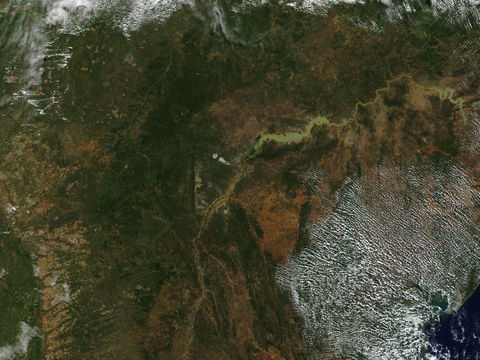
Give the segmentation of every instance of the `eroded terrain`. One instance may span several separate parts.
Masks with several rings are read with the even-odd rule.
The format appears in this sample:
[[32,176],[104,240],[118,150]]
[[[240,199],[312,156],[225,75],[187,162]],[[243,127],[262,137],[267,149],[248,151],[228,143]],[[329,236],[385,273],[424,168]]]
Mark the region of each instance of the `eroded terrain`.
[[[421,13],[399,23],[385,23],[382,31],[358,25],[358,17],[376,15],[382,23],[382,4],[368,7],[338,5],[323,16],[301,13],[286,5],[271,5],[250,9],[252,25],[258,16],[263,22],[252,41],[234,41],[220,28],[211,28],[190,8],[181,8],[162,23],[148,23],[127,38],[121,27],[104,19],[75,34],[60,33],[49,46],[69,52],[68,66],[60,66],[55,57],[45,58],[41,80],[25,98],[11,96],[23,86],[13,75],[2,89],[0,175],[0,207],[8,236],[1,240],[7,253],[12,242],[26,261],[18,277],[9,261],[0,264],[8,274],[0,280],[0,291],[13,295],[11,280],[21,281],[25,302],[8,297],[15,305],[0,346],[13,344],[23,322],[36,329],[26,355],[33,359],[282,359],[415,357],[423,347],[422,325],[442,310],[437,299],[448,301],[448,310],[455,310],[480,282],[476,265],[478,213],[478,108],[476,55],[468,45],[478,40],[478,29],[460,30],[450,23],[436,22]],[[305,134],[290,142],[265,141],[260,148],[254,145],[262,134]],[[329,119],[306,132],[310,120],[320,116]]]

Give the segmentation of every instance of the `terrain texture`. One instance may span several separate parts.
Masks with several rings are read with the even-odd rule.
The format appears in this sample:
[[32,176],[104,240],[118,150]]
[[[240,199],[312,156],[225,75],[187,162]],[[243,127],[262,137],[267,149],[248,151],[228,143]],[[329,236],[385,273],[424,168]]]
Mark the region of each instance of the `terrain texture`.
[[[299,11],[288,5],[276,3],[249,7],[240,15],[226,4],[225,24],[206,22],[202,7],[181,7],[162,22],[149,22],[127,36],[109,16],[93,21],[79,33],[58,32],[55,24],[48,27],[51,49],[71,51],[67,66],[60,66],[58,55],[44,57],[40,83],[31,85],[27,97],[18,95],[25,84],[17,70],[26,61],[20,54],[6,65],[12,67],[0,89],[0,210],[0,358],[60,359],[415,359],[427,353],[427,337],[423,328],[442,313],[457,310],[479,283],[480,159],[478,50],[479,28],[462,26],[431,15],[426,4],[396,22],[391,20],[384,4],[336,5],[321,13]],[[19,19],[25,11],[19,7],[2,12],[2,25]]]

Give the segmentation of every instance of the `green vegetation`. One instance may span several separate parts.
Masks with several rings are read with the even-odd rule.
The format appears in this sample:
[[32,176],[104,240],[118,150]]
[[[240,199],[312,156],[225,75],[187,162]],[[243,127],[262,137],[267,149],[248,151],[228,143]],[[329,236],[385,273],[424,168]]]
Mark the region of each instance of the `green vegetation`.
[[[173,342],[190,325],[202,330],[215,328],[211,318],[216,318],[224,333],[198,331],[201,344],[213,343],[232,357],[253,356],[254,350],[235,346],[227,316],[229,303],[219,274],[227,270],[244,278],[256,316],[252,330],[263,348],[278,346],[283,354],[291,352],[302,358],[300,346],[287,333],[294,316],[287,311],[288,299],[279,293],[272,279],[275,263],[260,251],[249,229],[261,229],[237,204],[229,215],[212,215],[212,225],[206,224],[205,235],[198,237],[198,262],[205,265],[205,279],[209,292],[196,320],[185,326],[193,304],[201,289],[192,243],[205,219],[203,209],[196,207],[196,176],[199,170],[211,177],[208,200],[212,201],[222,193],[229,176],[239,170],[216,169],[210,154],[222,150],[234,157],[252,150],[255,155],[268,140],[284,143],[299,142],[310,135],[314,126],[330,122],[337,125],[354,116],[357,105],[371,100],[387,81],[408,72],[420,84],[470,70],[450,56],[452,49],[476,37],[452,24],[432,18],[419,2],[418,10],[397,23],[388,23],[383,5],[373,1],[363,5],[338,5],[329,10],[327,16],[301,12],[277,2],[257,7],[242,6],[242,12],[231,11],[240,1],[223,1],[226,28],[212,28],[209,9],[197,8],[206,20],[184,7],[163,23],[146,25],[128,41],[106,18],[78,36],[63,34],[55,38],[54,47],[72,47],[73,54],[67,69],[58,69],[46,59],[43,91],[49,95],[55,90],[63,94],[59,104],[51,107],[43,118],[52,130],[45,140],[59,165],[69,169],[66,181],[58,188],[51,189],[49,195],[56,206],[42,218],[53,229],[78,219],[87,230],[86,267],[78,266],[76,254],[61,254],[66,260],[73,297],[69,309],[73,322],[62,335],[71,348],[71,358],[113,358],[113,354],[139,354],[145,358],[167,358]],[[0,235],[0,269],[5,268],[9,274],[0,281],[0,317],[6,326],[0,326],[0,338],[6,344],[16,340],[19,321],[35,324],[38,301],[29,256],[21,249],[19,240],[10,235]],[[250,119],[262,116],[260,122],[271,130],[247,138],[239,148],[232,149],[226,138],[227,130],[233,127],[248,130]],[[273,109],[277,104],[291,103],[294,109],[282,119],[261,111],[270,101]],[[227,114],[249,107],[249,113],[231,123],[210,109],[221,105]],[[132,339],[137,331],[143,331],[156,321],[160,322],[141,341]],[[94,139],[95,149],[82,152],[73,149]],[[75,197],[65,193],[71,183],[80,189]],[[107,159],[103,162],[93,157],[94,150],[100,150]],[[453,100],[451,90],[440,95],[461,106],[460,100]],[[40,341],[34,339],[32,354],[40,351]],[[364,26],[366,19],[375,21],[379,28]],[[167,329],[161,340],[155,332],[161,327]],[[163,301],[167,292],[177,299]],[[286,127],[300,130],[282,132]],[[279,310],[269,305],[277,301]]]
[[[14,345],[20,332],[20,325],[22,321],[33,327],[37,324],[39,312],[39,294],[35,283],[31,258],[23,248],[20,240],[10,233],[9,229],[3,226],[0,236],[0,317],[1,321],[0,332],[0,348],[7,345]],[[39,341],[35,341],[30,345],[31,353],[29,358],[34,359],[39,359],[38,355],[41,348]]]
[[[105,168],[100,164],[87,164],[77,178],[88,184],[87,194],[77,203],[66,203],[61,192],[57,200],[64,204],[57,216],[64,217],[71,211],[88,226],[89,251],[87,271],[74,266],[70,270],[73,289],[83,289],[71,305],[75,325],[63,336],[73,340],[75,353],[84,356],[108,356],[119,351],[143,351],[153,358],[171,347],[171,343],[133,350],[127,341],[119,343],[119,336],[130,337],[128,329],[145,326],[163,288],[183,283],[196,284],[189,290],[195,293],[198,283],[191,242],[197,231],[202,215],[194,207],[194,168],[197,163],[208,169],[213,166],[204,160],[218,147],[229,145],[222,142],[224,124],[208,112],[208,107],[217,101],[234,97],[239,89],[254,97],[290,101],[306,114],[325,114],[334,124],[350,117],[357,102],[369,102],[388,80],[406,72],[424,79],[437,79],[452,65],[449,61],[450,44],[459,40],[456,32],[452,40],[439,22],[423,36],[427,21],[420,14],[397,24],[383,24],[382,32],[359,28],[354,19],[376,14],[381,23],[383,7],[377,4],[366,6],[340,6],[331,10],[328,17],[299,13],[287,6],[275,4],[249,9],[248,14],[228,19],[252,30],[233,38],[219,30],[215,32],[187,10],[180,10],[162,25],[148,25],[135,35],[126,49],[121,34],[111,34],[109,28],[102,24],[78,38],[69,40],[74,49],[71,68],[66,75],[72,87],[65,99],[64,109],[74,123],[80,121],[79,108],[87,136],[98,137],[109,150],[110,164]],[[309,135],[313,126],[327,123],[326,116],[311,119],[304,133],[293,131],[284,135],[267,134],[260,137],[253,149],[258,150],[265,141],[296,142]],[[169,322],[181,328],[190,310],[187,303],[179,304],[168,315]],[[249,228],[249,223],[240,211],[216,226],[220,228],[234,222],[236,228]],[[241,246],[241,238],[234,245],[226,235],[208,234],[220,242],[208,246],[225,248]],[[144,71],[140,73],[125,69],[122,61],[130,52]],[[261,279],[264,270],[255,273],[264,289],[271,285],[270,297],[277,296],[270,279]],[[126,116],[107,120],[112,104],[118,107]],[[254,307],[266,307],[266,300],[255,292]],[[105,42],[109,43],[94,56],[87,50]],[[261,320],[257,326],[273,326],[276,320]],[[97,65],[105,61],[109,69],[88,65],[93,59]],[[222,250],[218,250],[223,261],[234,263]],[[268,119],[274,128],[282,126],[278,119]],[[85,65],[93,71],[81,73],[78,69]],[[207,277],[207,283],[213,289],[216,283]],[[111,310],[108,316],[99,315],[104,309]],[[261,265],[271,269],[273,263]],[[203,314],[198,322],[207,321]],[[254,277],[246,270],[248,280]],[[251,245],[256,257],[258,249]],[[245,151],[252,145],[245,143]]]

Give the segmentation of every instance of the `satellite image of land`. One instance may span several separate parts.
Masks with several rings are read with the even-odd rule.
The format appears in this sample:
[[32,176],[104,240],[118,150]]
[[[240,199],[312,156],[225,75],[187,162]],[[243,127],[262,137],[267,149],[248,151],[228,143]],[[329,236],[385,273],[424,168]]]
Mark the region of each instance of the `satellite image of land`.
[[28,359],[33,360],[154,360],[480,360],[480,2],[471,0],[0,0],[0,360]]

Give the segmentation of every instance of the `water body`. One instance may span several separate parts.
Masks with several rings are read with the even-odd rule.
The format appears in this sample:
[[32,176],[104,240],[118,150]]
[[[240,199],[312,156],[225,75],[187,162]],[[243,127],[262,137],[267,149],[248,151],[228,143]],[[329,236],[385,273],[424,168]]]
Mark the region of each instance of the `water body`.
[[[68,67],[72,49],[52,46],[62,33],[77,37],[94,22],[107,13],[111,19],[122,31],[127,40],[145,22],[161,22],[182,6],[188,6],[215,29],[221,31],[229,41],[247,42],[241,28],[233,29],[229,24],[241,7],[229,9],[219,1],[207,1],[206,11],[198,1],[154,0],[31,0],[17,0],[6,3],[0,2],[0,41],[0,77],[2,82],[0,97],[0,106],[23,102],[41,111],[44,99],[37,88],[41,83],[45,61],[53,60],[60,67]],[[358,210],[356,193],[369,186],[359,183],[346,184],[340,195],[339,210],[349,210],[334,214],[327,224],[311,224],[313,235],[322,233],[323,239],[334,240],[341,236],[331,229],[336,226],[349,226],[365,236],[368,247],[356,248],[353,242],[349,253],[336,251],[337,241],[317,243],[317,247],[296,260],[298,264],[321,251],[329,251],[346,265],[344,270],[331,277],[332,281],[344,282],[348,291],[354,286],[364,286],[365,294],[375,296],[367,287],[373,282],[378,281],[377,277],[361,275],[360,269],[376,269],[371,263],[362,263],[360,258],[366,250],[377,256],[373,264],[384,264],[390,249],[374,249],[368,234],[363,227],[357,229],[358,224],[370,225],[371,220],[366,211],[362,213],[349,211],[354,204]],[[478,353],[480,333],[480,311],[475,310],[480,306],[480,295],[478,290],[458,312],[443,319],[431,329],[431,341],[430,358],[477,359],[476,355],[464,355]],[[413,346],[413,354],[423,341],[417,325],[430,315],[431,306],[439,310],[429,302],[428,296],[409,284],[401,284],[405,302],[412,301],[418,306],[412,310],[400,306],[399,313],[404,317],[397,319],[388,317],[393,311],[388,305],[373,308],[386,324],[395,324],[401,331],[410,330],[415,334],[414,339],[401,333],[400,340],[411,341],[407,346]],[[38,336],[37,330],[23,321],[32,320],[27,316],[11,317],[7,334],[6,315],[2,317],[4,334],[0,346],[0,359],[9,359],[26,353],[31,339]],[[16,275],[15,268],[20,262],[9,264],[0,263],[0,270],[6,269],[0,280],[11,283],[10,287],[18,286],[17,278],[25,275],[22,299],[30,301],[24,304],[11,297],[0,295],[0,303],[21,304],[24,314],[32,313],[37,305],[31,277],[31,264],[25,254],[21,270]],[[262,135],[252,147],[254,154],[259,151],[265,142],[274,141],[280,144],[297,143],[310,135],[314,127],[329,124],[328,118],[320,116],[309,120],[303,132]],[[308,325],[316,326],[315,315],[325,313],[325,319],[335,321],[328,317],[339,307],[332,302],[319,309],[316,288],[303,288],[305,316]],[[440,16],[444,12],[456,13],[456,17],[448,17],[452,21],[460,21],[469,15],[469,21],[465,27],[480,18],[478,10],[471,15],[471,9],[467,6],[469,2],[433,1],[432,11]],[[366,331],[381,335],[377,330],[378,322],[368,318],[370,308],[352,308],[358,320],[367,322]],[[293,272],[289,275],[283,274],[283,285],[294,291],[301,282],[304,273]],[[398,18],[402,13],[412,11],[407,4],[393,4],[389,1],[382,1],[389,6],[392,20]],[[326,7],[338,1],[319,1],[306,1],[298,7],[303,10],[314,11],[320,6]],[[389,332],[386,344],[376,337],[379,349],[395,342],[400,339]],[[387,285],[388,294],[398,294],[397,282],[395,278]],[[453,187],[462,180],[464,174],[460,172],[457,181],[440,179]],[[362,340],[361,335],[352,333],[353,337],[344,336],[349,342]],[[357,268],[348,266],[351,256],[359,263]],[[344,295],[346,307],[351,299],[346,291]],[[393,215],[397,215],[397,207],[388,207]],[[337,264],[320,264],[329,270]],[[408,353],[409,349],[400,348],[401,356]],[[467,237],[457,231],[452,237]],[[468,251],[467,256],[475,257],[476,251]],[[360,343],[351,353],[361,348],[366,344]],[[418,168],[420,180],[426,177]],[[410,214],[404,214],[405,222],[410,218]],[[265,4],[263,0],[248,3]],[[455,283],[447,284],[456,291]],[[448,287],[445,292],[456,293]],[[23,116],[21,121],[26,122],[30,120]],[[461,222],[461,215],[453,220]],[[341,333],[332,326],[332,332]],[[405,236],[404,241],[409,241],[410,237]],[[444,96],[452,98],[449,92]],[[2,258],[11,259],[11,255]]]
[[426,360],[441,360],[445,359],[458,360],[475,360],[480,359],[480,287],[478,287],[474,293],[461,307],[458,311],[448,315],[442,315],[438,321],[431,324],[427,327],[430,343],[426,356]]
[[272,133],[262,134],[256,141],[253,145],[250,156],[255,156],[262,147],[266,142],[273,141],[279,144],[285,144],[298,143],[304,139],[310,136],[312,131],[315,126],[319,126],[329,124],[329,119],[323,116],[318,116],[309,120],[303,132],[291,132],[276,134],[278,133]]
[[459,164],[448,161],[411,166],[400,169],[383,165],[377,169],[375,178],[354,178],[346,180],[336,195],[336,203],[329,218],[324,220],[308,219],[306,227],[309,235],[309,244],[299,252],[291,256],[287,264],[279,268],[277,279],[283,288],[290,293],[295,308],[304,321],[304,338],[312,359],[318,359],[326,354],[333,358],[416,360],[429,341],[422,327],[445,310],[457,310],[462,304],[462,296],[478,266],[480,260],[478,239],[480,232],[469,210],[474,193],[469,186],[468,174]]

